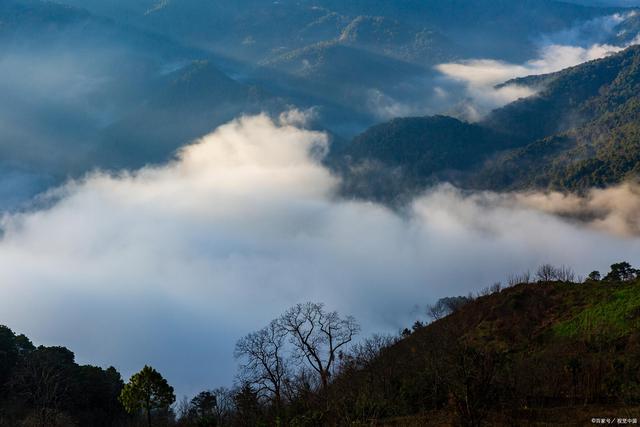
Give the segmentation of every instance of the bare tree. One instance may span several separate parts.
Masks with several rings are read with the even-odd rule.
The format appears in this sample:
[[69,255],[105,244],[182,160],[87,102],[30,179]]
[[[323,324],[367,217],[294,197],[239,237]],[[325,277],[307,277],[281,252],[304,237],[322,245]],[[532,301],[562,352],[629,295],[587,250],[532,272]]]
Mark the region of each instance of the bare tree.
[[447,297],[439,299],[435,304],[427,307],[427,314],[435,321],[447,316],[458,311],[467,304],[474,300],[473,294],[467,296]]
[[576,275],[575,271],[571,268],[567,266],[564,265],[558,268],[557,267],[556,276],[556,280],[563,282],[571,283],[575,283],[576,281]]
[[490,287],[488,286],[478,291],[477,296],[478,298],[487,296],[491,295],[492,292]]
[[354,345],[348,356],[353,362],[358,369],[365,369],[374,361],[379,357],[382,351],[390,347],[397,342],[397,339],[389,335],[384,335],[374,334],[373,336],[369,337]]
[[444,317],[448,314],[446,307],[438,301],[436,304],[430,305],[427,306],[427,315],[434,321],[436,321]]
[[531,273],[528,271],[518,274],[511,274],[508,276],[507,283],[509,287],[512,287],[521,284],[526,284],[531,283]]
[[472,427],[478,427],[483,425],[489,409],[495,398],[495,382],[500,364],[500,355],[492,352],[487,352],[463,345],[456,344],[447,356],[449,367],[445,371],[448,389],[456,409],[460,425]]
[[37,411],[37,424],[41,426],[58,425],[57,418],[60,414],[60,410],[68,399],[71,386],[70,375],[69,371],[74,363],[74,354],[64,347],[41,347],[27,355],[17,369],[11,382],[12,392],[31,404]]
[[314,391],[318,389],[320,385],[318,376],[315,371],[305,365],[298,369],[291,378],[287,378],[284,390],[289,401],[302,402],[313,402],[315,395]]
[[539,267],[536,273],[536,276],[539,282],[548,282],[556,280],[557,274],[557,268],[550,264],[544,264]]
[[185,422],[189,421],[191,409],[191,403],[188,397],[185,394],[176,405],[176,413],[177,419]]
[[219,425],[226,425],[228,420],[231,416],[234,410],[234,392],[231,390],[224,387],[220,387],[212,391],[213,394],[216,398],[215,417]]
[[323,304],[307,302],[303,304],[298,304],[287,311],[279,320],[280,325],[290,334],[291,342],[294,347],[296,356],[307,363],[316,372],[320,379],[321,387],[324,391],[327,388],[333,367],[340,350],[351,342],[360,329],[358,324],[352,316],[342,317],[336,312],[326,312]]
[[273,400],[277,413],[281,408],[283,393],[283,387],[286,383],[287,368],[284,356],[287,332],[275,319],[266,327],[256,332],[251,333],[237,341],[234,356],[242,361],[239,375],[242,382],[256,387],[257,392],[261,395],[267,394],[269,398]]
[[478,292],[477,296],[480,297],[488,296],[493,294],[498,293],[502,290],[502,286],[501,282],[495,282],[495,283],[482,289],[482,290]]
[[548,264],[544,264],[537,269],[536,275],[539,282],[549,282],[553,281],[568,282],[575,282],[576,276],[574,270],[566,266],[556,267],[552,265]]
[[495,282],[490,288],[492,294],[495,293],[500,293],[502,289],[502,283],[500,282]]

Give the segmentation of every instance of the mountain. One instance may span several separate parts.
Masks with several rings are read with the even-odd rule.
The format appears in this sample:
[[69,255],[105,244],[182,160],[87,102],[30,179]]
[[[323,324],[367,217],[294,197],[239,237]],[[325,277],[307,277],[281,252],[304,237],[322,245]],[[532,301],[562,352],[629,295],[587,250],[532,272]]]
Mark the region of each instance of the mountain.
[[373,52],[380,52],[389,57],[415,64],[433,65],[452,60],[454,56],[450,53],[460,50],[459,46],[454,45],[449,39],[440,32],[422,27],[413,28],[397,20],[379,16],[365,16],[361,15],[352,20],[348,25],[343,28],[338,39],[342,44]]
[[[607,42],[614,45],[622,45],[637,44],[640,40],[639,36],[640,32],[640,12],[636,9],[628,15],[626,19],[618,25],[616,34],[609,40]],[[639,2],[638,6],[640,6]]]
[[[375,127],[336,149],[330,163],[345,176],[345,194],[391,201],[424,188],[427,183],[445,179],[468,189],[511,190],[552,189],[578,192],[593,187],[602,187],[640,177],[640,46],[635,46],[613,55],[552,74],[522,78],[507,83],[535,87],[538,94],[514,102],[493,112],[482,121],[474,125],[440,117],[395,120]],[[461,129],[475,129],[471,138],[456,133]],[[376,184],[366,185],[371,176],[376,177]]]
[[[360,48],[337,40],[328,42],[322,42],[282,54],[261,63],[259,68],[254,71],[252,81],[277,93],[283,93],[295,100],[298,105],[313,104],[327,108],[336,105],[351,112],[342,121],[352,120],[359,115],[367,116],[365,127],[379,121],[379,117],[385,117],[384,107],[378,97],[391,100],[400,99],[409,100],[405,85],[413,88],[424,83],[420,79],[432,72],[425,67]],[[328,127],[335,128],[336,124],[329,122]],[[416,93],[421,89],[415,88]]]
[[[243,0],[235,2],[204,2],[196,0],[171,1],[139,0],[133,1],[115,0],[107,3],[97,0],[64,0],[65,3],[84,7],[94,12],[135,24],[201,47],[217,49],[238,55],[274,53],[274,49],[290,50],[334,38],[357,17],[380,17],[401,22],[402,26],[434,29],[451,38],[476,55],[491,56],[500,51],[504,60],[508,56],[521,56],[527,48],[531,48],[530,37],[567,28],[578,21],[593,18],[613,11],[550,0],[407,0],[396,2],[380,0],[362,0],[346,2],[339,0],[283,0],[276,2],[265,0]],[[475,40],[487,40],[477,44]],[[511,30],[518,27],[517,33]]]
[[[545,0],[496,1],[428,0],[345,2],[331,0],[270,2],[262,0],[234,2],[170,1],[82,2],[90,11],[64,4],[31,0],[5,0],[0,6],[0,41],[5,53],[0,69],[4,75],[0,148],[0,169],[15,182],[24,182],[25,194],[31,194],[45,182],[54,183],[98,167],[135,167],[169,158],[173,150],[239,114],[282,109],[291,104],[303,109],[316,106],[322,127],[348,138],[385,119],[436,111],[438,102],[433,92],[436,63],[459,59],[469,52],[480,55],[495,53],[497,58],[513,58],[528,51],[529,39],[546,31],[555,31],[612,11]],[[585,96],[559,84],[572,77],[543,76],[547,105],[529,100],[495,112],[481,125],[483,134],[499,135],[471,151],[472,160],[452,162],[450,152],[440,158],[436,150],[407,166],[391,162],[386,171],[384,153],[344,147],[348,162],[332,158],[333,166],[351,175],[344,180],[358,195],[370,177],[381,184],[374,192],[387,199],[399,192],[410,192],[438,179],[447,179],[471,188],[525,188],[533,181],[568,188],[616,181],[621,170],[609,175],[604,154],[598,158],[605,166],[593,162],[550,174],[577,175],[566,183],[549,176],[530,177],[528,154],[594,134],[606,123],[581,124],[581,130],[559,126],[558,119],[574,120],[565,110],[578,115],[586,112],[562,100],[587,97],[612,79],[616,71],[614,63],[609,70],[593,68],[594,81],[576,80]],[[521,148],[550,137],[556,142],[533,146],[522,152],[507,149]],[[486,51],[475,50],[473,39],[483,39]],[[441,165],[424,160],[428,157],[448,159]],[[593,179],[580,178],[590,169],[597,170]],[[518,53],[496,39],[518,45]],[[396,136],[403,139],[416,130],[412,128]],[[514,24],[523,30],[514,35],[509,29]],[[377,137],[377,132],[364,135],[361,140]],[[495,166],[480,170],[482,161]],[[635,26],[633,16],[624,25]],[[619,129],[626,136],[632,129]],[[455,124],[451,135],[462,125]],[[46,77],[37,70],[48,70]],[[458,146],[453,152],[463,155]]]
[[5,0],[0,3],[0,73],[2,77],[0,84],[0,181],[0,208],[14,208],[37,193],[98,168],[138,167],[170,158],[176,149],[240,114],[275,109],[267,100],[273,97],[254,85],[240,83],[219,69],[209,54],[153,32],[92,14],[86,10],[57,3],[34,0]]
[[25,47],[39,44],[60,46],[64,45],[69,49],[87,47],[100,43],[109,46],[119,44],[121,49],[138,50],[141,54],[145,49],[149,53],[145,57],[154,56],[169,60],[176,60],[183,55],[196,54],[196,50],[189,48],[165,36],[135,28],[104,17],[94,15],[80,6],[76,7],[43,0],[4,0],[0,5],[0,44],[5,45],[12,43]]
[[425,26],[441,33],[462,48],[456,54],[467,57],[487,57],[513,61],[527,60],[534,54],[536,47],[532,41],[542,34],[566,29],[579,22],[614,12],[614,9],[588,7],[552,0],[426,0],[408,0],[400,2],[392,2],[381,0],[362,0],[345,3],[338,0],[326,0],[325,4],[343,13],[357,11],[363,15],[383,16],[399,20],[404,24]]
[[272,96],[258,87],[245,85],[233,79],[218,69],[209,60],[198,60],[162,77],[153,92],[140,102],[138,106],[118,121],[105,128],[101,134],[100,144],[95,157],[100,158],[102,167],[118,168],[127,167],[139,167],[147,163],[163,162],[170,158],[178,148],[211,131],[216,127],[242,114],[265,112],[276,112],[284,109],[285,102]]
[[2,24],[0,31],[5,35],[11,32],[19,30],[32,31],[38,27],[42,30],[62,28],[85,21],[90,20],[91,16],[87,11],[78,8],[61,5],[53,3],[43,3],[36,0],[26,0],[22,1],[12,0],[5,0],[0,5],[0,21]]
[[548,76],[546,87],[534,97],[518,101],[494,112],[485,123],[493,128],[499,128],[523,137],[529,135],[533,141],[521,148],[498,156],[495,161],[485,166],[479,176],[480,185],[496,188],[548,188],[577,191],[593,187],[602,187],[638,177],[640,172],[640,124],[638,120],[640,109],[640,46],[634,46],[618,54]]
[[440,101],[432,90],[438,83],[434,65],[472,57],[491,58],[519,63],[536,56],[542,35],[569,29],[588,20],[615,12],[621,9],[588,7],[551,0],[414,0],[388,1],[378,0],[345,2],[338,0],[244,0],[233,2],[190,0],[161,0],[111,1],[59,0],[174,39],[212,55],[222,70],[247,84],[260,86],[275,94],[286,97],[300,107],[319,105],[325,127],[349,137],[376,123],[395,117],[442,112]]
[[438,181],[455,179],[459,171],[467,170],[478,165],[496,151],[504,150],[512,146],[513,140],[500,133],[479,125],[466,123],[453,118],[441,116],[418,118],[402,118],[372,127],[348,143],[337,146],[332,150],[328,161],[330,165],[339,169],[343,176],[343,189],[345,193],[376,200],[402,199],[405,190],[423,188]]

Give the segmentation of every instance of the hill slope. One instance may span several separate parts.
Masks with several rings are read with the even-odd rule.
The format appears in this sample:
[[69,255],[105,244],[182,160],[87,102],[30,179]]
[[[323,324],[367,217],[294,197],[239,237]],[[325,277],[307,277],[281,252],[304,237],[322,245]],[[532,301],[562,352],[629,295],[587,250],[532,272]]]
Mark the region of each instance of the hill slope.
[[332,396],[341,396],[342,402],[338,409],[341,419],[356,422],[388,419],[375,425],[418,425],[422,423],[447,425],[585,425],[595,416],[637,417],[640,400],[640,281],[632,280],[627,282],[588,281],[583,284],[553,282],[522,284],[469,302],[450,315],[425,327],[417,326],[400,341],[389,346],[383,345],[375,352],[358,352],[333,384]]
[[491,188],[549,188],[574,191],[582,190],[595,186],[601,187],[638,177],[640,168],[640,46],[635,46],[613,56],[576,67],[549,76],[546,88],[534,97],[516,102],[493,113],[486,123],[489,127],[502,129],[513,134],[528,137],[533,141],[522,148],[502,155],[494,162],[487,165],[477,179],[478,185]]
[[244,113],[257,113],[261,111],[280,110],[284,108],[281,102],[257,87],[246,85],[232,79],[214,66],[209,60],[197,60],[157,80],[154,92],[147,93],[144,101],[122,118],[102,131],[101,137],[96,156],[101,159],[100,166],[117,168],[128,167],[138,167],[147,163],[161,162],[170,158],[179,147],[209,132],[216,127]]
[[[536,95],[515,102],[493,112],[484,120],[476,125],[470,125],[477,135],[469,139],[455,133],[461,126],[460,122],[431,118],[416,118],[405,121],[395,120],[372,128],[336,151],[343,160],[332,160],[337,165],[348,161],[350,168],[339,168],[345,177],[347,194],[368,198],[373,192],[364,182],[355,187],[351,182],[360,181],[361,171],[368,165],[377,164],[378,187],[384,188],[384,192],[378,192],[378,198],[389,201],[418,190],[434,180],[449,180],[462,187],[473,189],[509,190],[554,189],[578,192],[593,187],[603,187],[639,177],[640,170],[640,46],[635,46],[603,59],[589,62],[554,74],[520,79],[513,82],[538,88]],[[440,172],[450,169],[446,176]],[[366,150],[364,146],[379,148]]]
[[402,199],[404,192],[424,187],[442,180],[457,180],[460,172],[478,165],[492,153],[509,148],[513,140],[482,126],[466,123],[453,118],[442,116],[433,117],[395,119],[389,122],[371,128],[348,143],[334,148],[328,162],[342,173],[344,191],[348,194],[352,194],[376,200]]

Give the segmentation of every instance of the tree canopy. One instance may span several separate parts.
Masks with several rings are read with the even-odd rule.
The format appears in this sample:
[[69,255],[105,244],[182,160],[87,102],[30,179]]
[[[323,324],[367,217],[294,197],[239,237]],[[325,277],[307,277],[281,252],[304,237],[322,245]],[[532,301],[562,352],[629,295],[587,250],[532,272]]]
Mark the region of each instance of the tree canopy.
[[157,370],[151,367],[145,365],[141,371],[133,375],[127,384],[125,385],[120,394],[120,400],[126,410],[130,413],[136,413],[142,410],[146,416],[148,426],[152,426],[152,417],[154,413],[166,413],[171,405],[175,402],[176,398],[173,389]]

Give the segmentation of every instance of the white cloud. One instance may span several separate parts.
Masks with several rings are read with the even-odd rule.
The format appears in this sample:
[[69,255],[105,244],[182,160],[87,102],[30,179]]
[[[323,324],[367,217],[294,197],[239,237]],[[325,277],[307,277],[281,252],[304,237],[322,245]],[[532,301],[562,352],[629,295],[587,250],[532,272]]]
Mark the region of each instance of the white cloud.
[[405,102],[401,102],[386,94],[378,89],[369,89],[366,93],[366,107],[370,112],[374,114],[377,119],[382,120],[389,120],[398,117],[405,117],[414,115],[418,115],[421,113],[420,109]]
[[520,65],[492,59],[474,59],[453,63],[445,63],[436,66],[436,70],[443,74],[446,80],[462,85],[469,100],[463,104],[469,120],[477,120],[490,111],[518,99],[534,95],[540,88],[530,87],[514,84],[496,87],[502,83],[518,77],[551,73],[589,61],[602,58],[638,42],[640,35],[630,42],[620,46],[600,43],[601,41],[615,34],[617,26],[634,15],[635,11],[623,15],[619,14],[597,18],[564,31],[544,36],[540,41],[539,56]]
[[308,126],[318,119],[319,115],[317,107],[313,107],[303,110],[293,108],[285,111],[280,114],[278,120],[279,124],[283,125],[289,125],[303,128]]
[[477,120],[493,109],[500,107],[516,100],[534,95],[539,88],[530,87],[516,84],[512,84],[495,87],[499,84],[518,77],[551,73],[614,53],[624,48],[607,45],[594,45],[588,48],[560,45],[548,45],[541,50],[540,57],[519,65],[496,60],[483,59],[437,65],[436,69],[449,79],[462,84],[465,88],[467,97],[472,100],[471,106],[473,113],[468,119]]
[[76,351],[80,361],[116,365],[126,376],[147,362],[159,368],[183,393],[231,381],[234,370],[232,351],[236,338],[259,327],[297,301],[319,300],[342,312],[356,315],[367,331],[393,331],[412,322],[414,304],[426,304],[441,296],[463,294],[483,287],[508,275],[547,262],[571,265],[584,273],[622,259],[638,262],[640,245],[637,239],[616,236],[566,220],[510,196],[488,193],[468,195],[448,186],[435,189],[418,198],[402,215],[375,204],[337,199],[336,190],[339,183],[318,161],[328,140],[324,134],[276,124],[264,115],[233,121],[185,149],[173,163],[114,176],[95,174],[49,193],[44,208],[18,214],[6,214],[2,220],[3,237],[0,243],[0,310],[3,322],[41,343],[66,345]]
[[593,189],[582,197],[575,195],[556,192],[544,193],[527,193],[515,195],[515,199],[518,204],[535,208],[545,212],[572,218],[579,218],[592,228],[623,236],[635,237],[640,236],[640,218],[638,214],[640,210],[640,189],[637,184],[625,183],[605,189]]

